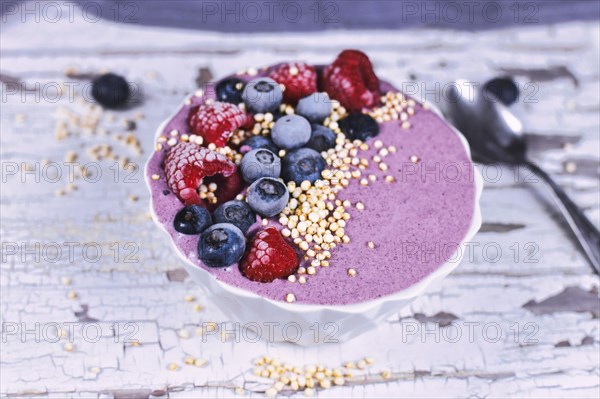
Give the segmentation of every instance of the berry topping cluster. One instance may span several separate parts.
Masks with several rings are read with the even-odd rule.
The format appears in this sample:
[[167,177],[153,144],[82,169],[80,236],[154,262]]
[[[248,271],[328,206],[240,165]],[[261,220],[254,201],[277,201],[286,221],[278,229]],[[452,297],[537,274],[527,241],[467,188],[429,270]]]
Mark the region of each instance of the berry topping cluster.
[[[380,96],[380,83],[366,54],[355,50],[346,50],[330,65],[321,70],[301,62],[284,63],[263,71],[266,76],[254,77],[249,73],[223,79],[216,85],[215,96],[189,108],[187,132],[172,131],[158,140],[156,151],[167,150],[164,165],[166,184],[185,206],[174,216],[173,227],[179,234],[198,235],[198,257],[207,267],[220,268],[237,264],[242,274],[250,280],[265,283],[280,279],[306,284],[307,276],[316,274],[318,267],[328,267],[334,247],[351,241],[344,228],[350,219],[349,208],[353,206],[359,211],[365,209],[365,204],[339,200],[336,195],[356,178],[363,186],[377,181],[375,174],[362,175],[371,160],[359,157],[359,152],[369,149],[369,141],[379,134],[379,123],[391,120],[406,122],[406,109],[407,99],[400,94]],[[373,158],[382,172],[388,169],[382,158],[396,150],[391,147],[385,148],[377,139],[379,155]],[[393,176],[384,176],[385,183],[395,182]]]

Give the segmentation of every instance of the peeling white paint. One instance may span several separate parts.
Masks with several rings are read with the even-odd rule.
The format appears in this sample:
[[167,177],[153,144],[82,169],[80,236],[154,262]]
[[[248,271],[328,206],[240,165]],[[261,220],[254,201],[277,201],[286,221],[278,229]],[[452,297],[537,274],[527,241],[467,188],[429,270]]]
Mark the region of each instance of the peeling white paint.
[[[320,363],[332,366],[368,355],[375,358],[372,375],[319,393],[319,397],[388,397],[393,396],[442,397],[593,397],[599,393],[599,322],[588,313],[565,311],[538,316],[521,307],[530,300],[541,301],[573,286],[588,290],[598,286],[598,280],[563,228],[555,210],[544,204],[539,185],[514,181],[512,172],[504,168],[502,180],[488,183],[482,199],[484,222],[526,225],[513,231],[480,233],[474,240],[481,246],[495,242],[505,251],[495,264],[487,261],[479,250],[442,283],[375,330],[348,342],[305,349],[293,345],[222,341],[218,333],[204,339],[195,332],[205,322],[227,322],[205,292],[190,281],[170,281],[165,272],[182,267],[165,238],[147,217],[148,195],[140,172],[139,183],[81,183],[79,190],[57,198],[53,193],[64,184],[8,182],[2,191],[2,242],[98,242],[106,255],[96,263],[86,262],[78,252],[73,261],[39,262],[10,257],[1,263],[1,318],[6,325],[48,328],[40,339],[33,334],[7,333],[1,349],[1,395],[14,396],[40,395],[51,398],[167,397],[155,390],[168,390],[168,398],[232,397],[237,386],[259,394],[269,385],[252,375],[252,360],[266,353],[297,364]],[[513,30],[472,33],[425,30],[413,32],[330,33],[244,37],[123,26],[102,22],[94,24],[61,22],[51,25],[12,24],[3,27],[2,72],[29,82],[66,81],[63,71],[71,65],[88,72],[110,67],[142,85],[146,99],[144,105],[130,111],[114,112],[117,122],[102,121],[111,134],[124,131],[118,120],[143,111],[145,118],[137,121],[137,134],[146,153],[140,156],[113,142],[115,149],[141,165],[151,148],[154,129],[178,105],[185,94],[193,91],[198,67],[210,66],[217,77],[244,67],[276,62],[293,57],[324,64],[349,43],[368,51],[381,75],[399,85],[412,73],[425,82],[448,81],[461,75],[478,79],[496,74],[497,68],[566,65],[581,83],[576,88],[567,78],[539,83],[539,102],[520,106],[527,131],[540,136],[575,136],[580,138],[569,152],[553,149],[533,154],[536,160],[555,173],[560,173],[563,161],[572,157],[598,159],[598,45],[587,40],[600,34],[595,22]],[[58,106],[78,107],[66,101],[37,103],[30,97],[10,96],[2,106],[2,162],[61,161],[68,150],[82,151],[80,146],[107,140],[101,136],[84,135],[55,142],[52,133]],[[557,175],[560,181],[597,224],[600,217],[597,176]],[[441,329],[432,324],[421,324],[410,316],[418,312],[431,317],[442,311],[456,316],[455,324]],[[114,259],[110,249],[113,242],[137,244],[136,264]],[[82,335],[96,332],[76,317],[84,304],[100,334],[96,343]],[[525,263],[523,246],[531,241],[538,245],[537,263]],[[72,332],[53,343],[52,322],[68,332],[69,323],[77,323]],[[496,343],[482,332],[497,325],[503,336]],[[183,364],[185,355],[208,360],[204,367]],[[191,293],[205,309],[197,313],[185,297]],[[463,335],[456,343],[443,336],[458,327]],[[510,247],[515,243],[522,249],[516,262]],[[592,345],[578,345],[584,337],[594,337]],[[378,374],[389,369],[392,377],[384,381]],[[556,343],[567,340],[572,347],[555,348]],[[132,330],[136,344],[123,342]],[[465,338],[470,325],[475,331],[472,339]],[[68,291],[77,291],[77,298],[68,300]],[[180,365],[177,371],[167,370],[170,363]],[[73,351],[65,351],[65,344],[72,340]],[[140,196],[139,202],[130,202],[128,195]],[[70,286],[62,285],[66,275],[72,279]]]

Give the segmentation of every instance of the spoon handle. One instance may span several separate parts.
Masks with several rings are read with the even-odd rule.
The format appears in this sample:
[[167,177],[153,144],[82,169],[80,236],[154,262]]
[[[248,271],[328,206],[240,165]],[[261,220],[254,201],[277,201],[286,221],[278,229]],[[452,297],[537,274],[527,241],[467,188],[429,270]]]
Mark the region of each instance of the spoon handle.
[[560,186],[556,184],[552,178],[543,170],[533,163],[527,161],[526,165],[530,170],[547,183],[553,189],[559,207],[576,236],[589,260],[592,265],[598,274],[600,274],[600,232],[585,215],[581,210],[569,197]]

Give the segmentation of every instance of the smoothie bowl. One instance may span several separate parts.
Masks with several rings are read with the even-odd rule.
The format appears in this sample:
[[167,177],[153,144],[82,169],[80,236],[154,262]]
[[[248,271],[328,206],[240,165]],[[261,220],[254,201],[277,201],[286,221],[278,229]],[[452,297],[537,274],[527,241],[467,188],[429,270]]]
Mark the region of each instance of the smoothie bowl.
[[441,118],[438,113],[378,79],[366,54],[347,49],[329,66],[313,66],[300,62],[290,62],[231,75],[187,98],[178,111],[158,128],[155,150],[146,165],[146,177],[151,193],[151,210],[156,223],[167,233],[190,275],[208,290],[210,296],[232,320],[258,332],[264,338],[307,344],[345,340],[367,330],[418,297],[429,285],[449,274],[460,262],[463,243],[471,239],[481,225],[479,202],[483,181],[471,162],[467,141]]

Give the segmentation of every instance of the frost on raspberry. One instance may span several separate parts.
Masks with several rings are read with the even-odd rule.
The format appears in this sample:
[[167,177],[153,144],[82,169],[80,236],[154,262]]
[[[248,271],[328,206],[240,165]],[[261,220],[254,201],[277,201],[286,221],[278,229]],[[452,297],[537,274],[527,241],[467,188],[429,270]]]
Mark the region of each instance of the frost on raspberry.
[[276,227],[270,226],[259,232],[255,235],[244,257],[240,263],[240,269],[244,275],[250,280],[264,283],[274,281],[275,279],[287,277],[295,272],[298,266],[298,257],[296,252],[285,240]]
[[362,108],[371,108],[377,105],[380,99],[379,81],[374,72],[373,67],[367,55],[357,50],[344,50],[336,59],[333,63],[325,68],[323,72],[323,83],[325,91],[333,98],[339,101],[348,110],[352,112],[357,112],[362,110]]
[[[198,204],[212,209],[221,203],[231,200],[240,192],[242,184],[236,165],[225,156],[205,147],[201,147],[196,144],[187,142],[180,142],[171,149],[165,161],[165,173],[169,187],[185,205]],[[217,183],[217,190],[215,194],[218,200],[218,204],[207,204],[201,199],[197,190],[202,183],[208,184],[208,181]]]
[[245,125],[251,117],[234,104],[222,102],[213,102],[215,103],[196,106],[191,109],[187,119],[192,133],[203,137],[205,144],[214,144],[219,147],[224,146],[235,130]]
[[283,63],[276,67],[270,72],[269,77],[284,86],[283,98],[285,103],[295,105],[301,99],[317,91],[317,74],[315,68],[302,62]]

